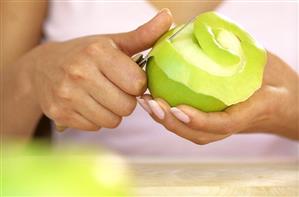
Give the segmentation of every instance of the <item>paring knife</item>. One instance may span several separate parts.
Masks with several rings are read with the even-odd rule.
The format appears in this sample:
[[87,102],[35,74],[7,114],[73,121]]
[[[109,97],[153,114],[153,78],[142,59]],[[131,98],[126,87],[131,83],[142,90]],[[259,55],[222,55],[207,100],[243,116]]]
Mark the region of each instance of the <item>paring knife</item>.
[[[132,57],[133,61],[134,61],[142,68],[147,62],[149,58],[149,52],[144,58],[142,54],[139,54],[135,55]],[[171,43],[175,37],[190,24],[196,19],[196,16],[192,18],[180,28],[171,36],[168,39]]]

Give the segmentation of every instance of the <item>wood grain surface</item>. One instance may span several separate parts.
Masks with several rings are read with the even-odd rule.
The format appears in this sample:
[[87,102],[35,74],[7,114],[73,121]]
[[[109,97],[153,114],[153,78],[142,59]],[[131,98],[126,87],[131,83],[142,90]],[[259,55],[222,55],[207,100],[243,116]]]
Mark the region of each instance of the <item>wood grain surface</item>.
[[203,162],[187,162],[182,161],[178,162],[165,160],[161,161],[157,160],[145,161],[140,160],[131,162],[132,171],[135,176],[135,182],[134,193],[138,196],[152,197],[165,196],[191,196],[220,196],[235,197],[267,196],[288,197],[299,196],[299,170],[298,162],[241,162],[215,162],[211,163]]

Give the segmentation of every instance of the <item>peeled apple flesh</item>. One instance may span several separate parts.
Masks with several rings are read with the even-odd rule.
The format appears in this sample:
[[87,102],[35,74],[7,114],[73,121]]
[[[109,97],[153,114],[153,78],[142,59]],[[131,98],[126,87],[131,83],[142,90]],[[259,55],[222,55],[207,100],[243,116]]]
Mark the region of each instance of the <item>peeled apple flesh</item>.
[[223,110],[229,106],[246,100],[258,89],[262,86],[263,72],[266,61],[266,50],[244,30],[233,22],[214,12],[208,12],[197,16],[195,20],[170,41],[169,39],[181,26],[173,29],[166,33],[154,46],[150,53],[150,57],[146,69],[148,80],[148,87],[151,93],[154,98],[161,98],[167,101],[171,106],[175,106],[183,104],[192,106],[200,110],[208,112]]

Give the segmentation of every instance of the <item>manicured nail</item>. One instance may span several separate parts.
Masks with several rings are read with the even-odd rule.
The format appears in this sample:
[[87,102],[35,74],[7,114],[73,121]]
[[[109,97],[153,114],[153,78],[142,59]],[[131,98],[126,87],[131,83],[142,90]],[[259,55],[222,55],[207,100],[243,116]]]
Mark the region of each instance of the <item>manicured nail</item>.
[[153,100],[149,100],[148,103],[150,107],[153,112],[158,118],[162,120],[163,118],[164,120],[165,113],[157,102]]
[[175,107],[174,107],[170,109],[171,112],[176,118],[185,123],[189,123],[190,121],[190,119],[188,115],[183,112],[179,109]]
[[144,110],[150,114],[152,113],[152,112],[150,108],[147,103],[146,103],[144,99],[138,98],[137,97],[137,101]]

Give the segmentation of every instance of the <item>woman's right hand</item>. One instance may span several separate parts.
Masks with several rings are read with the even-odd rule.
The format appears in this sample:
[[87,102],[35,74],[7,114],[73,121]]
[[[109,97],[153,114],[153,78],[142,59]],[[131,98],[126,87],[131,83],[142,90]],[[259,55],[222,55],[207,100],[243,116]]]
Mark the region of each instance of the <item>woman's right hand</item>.
[[144,72],[130,57],[134,54],[144,50],[152,46],[159,37],[169,29],[172,23],[172,18],[168,10],[164,10],[150,21],[142,26],[131,32],[119,34],[94,36],[85,37],[64,42],[45,43],[37,47],[27,54],[17,62],[24,71],[21,77],[21,82],[20,87],[25,87],[30,89],[36,101],[43,113],[47,115],[50,119],[54,120],[56,124],[83,130],[97,130],[101,127],[112,128],[116,127],[120,122],[123,116],[129,115],[134,109],[136,105],[136,96],[142,95],[146,88],[146,76]]

